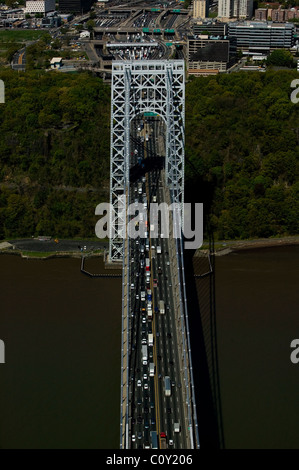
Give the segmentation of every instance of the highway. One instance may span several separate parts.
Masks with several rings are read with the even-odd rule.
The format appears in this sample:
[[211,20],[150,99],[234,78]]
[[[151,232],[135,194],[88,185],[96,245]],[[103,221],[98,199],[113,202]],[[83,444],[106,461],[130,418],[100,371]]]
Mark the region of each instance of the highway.
[[[185,427],[180,425],[185,421],[183,405],[182,386],[183,378],[178,355],[177,333],[174,314],[175,305],[170,267],[169,241],[159,234],[157,239],[149,237],[132,239],[130,243],[130,278],[131,326],[130,389],[130,438],[131,448],[153,448],[152,432],[157,432],[159,448],[165,447],[178,449],[187,447]],[[159,203],[164,202],[165,198],[162,171],[155,166],[144,174],[142,170],[144,164],[152,158],[163,162],[163,155],[158,153],[161,148],[159,134],[164,132],[158,119],[148,118],[142,130],[138,131],[139,121],[133,120],[131,136],[131,167],[140,169],[130,187],[130,203],[147,206],[148,214],[147,232],[149,236],[151,226],[158,221],[150,220],[149,203],[155,202]],[[171,385],[170,397],[165,395],[165,377],[169,377]],[[150,376],[150,364],[155,364],[155,374]],[[176,422],[181,426],[179,432],[174,432]],[[160,300],[164,301],[165,314],[160,307]],[[146,361],[143,354],[144,345],[148,356]],[[166,439],[158,437],[162,434],[166,433]],[[153,334],[153,345],[148,339]]]

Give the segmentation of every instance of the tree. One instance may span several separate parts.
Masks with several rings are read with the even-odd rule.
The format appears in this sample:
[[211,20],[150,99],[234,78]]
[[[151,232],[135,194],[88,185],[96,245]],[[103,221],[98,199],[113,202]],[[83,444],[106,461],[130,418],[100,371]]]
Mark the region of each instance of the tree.
[[283,49],[278,49],[273,51],[267,59],[266,64],[267,62],[267,65],[281,66],[285,66],[290,68],[292,67],[294,63],[292,54],[287,50]]

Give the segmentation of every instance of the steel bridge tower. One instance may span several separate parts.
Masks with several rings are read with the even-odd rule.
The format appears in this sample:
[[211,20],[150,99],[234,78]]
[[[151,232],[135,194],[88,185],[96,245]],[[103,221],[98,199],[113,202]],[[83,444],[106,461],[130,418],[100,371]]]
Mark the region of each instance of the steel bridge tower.
[[184,60],[139,60],[135,61],[112,61],[111,121],[110,172],[110,204],[109,262],[118,262],[122,260],[124,252],[124,241],[126,230],[126,208],[129,201],[130,139],[130,123],[136,116],[149,112],[155,113],[164,121],[166,132],[165,183],[170,188],[172,196],[172,202],[180,203],[182,211],[184,199],[184,132],[185,110],[185,83]]

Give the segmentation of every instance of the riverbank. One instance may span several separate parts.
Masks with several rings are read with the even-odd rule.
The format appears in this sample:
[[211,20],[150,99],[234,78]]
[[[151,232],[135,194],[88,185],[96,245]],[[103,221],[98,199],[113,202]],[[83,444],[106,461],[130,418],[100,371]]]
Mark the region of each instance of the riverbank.
[[[64,258],[68,257],[75,258],[79,258],[83,255],[90,257],[96,257],[103,256],[108,247],[108,241],[80,240],[62,240],[57,243],[55,240],[24,239],[20,240],[1,241],[0,245],[0,254],[10,254],[17,255],[27,259],[37,259]],[[299,244],[299,236],[286,236],[288,237],[262,239],[217,241],[214,246],[216,256],[224,256],[239,251],[281,246],[290,246]],[[200,256],[208,254],[209,246],[209,242],[205,241],[202,246],[195,255]]]
[[263,248],[271,248],[280,246],[290,246],[299,244],[299,236],[291,236],[287,237],[262,239],[243,240],[233,241],[215,242],[215,254],[219,256],[235,252],[246,250],[258,249]]

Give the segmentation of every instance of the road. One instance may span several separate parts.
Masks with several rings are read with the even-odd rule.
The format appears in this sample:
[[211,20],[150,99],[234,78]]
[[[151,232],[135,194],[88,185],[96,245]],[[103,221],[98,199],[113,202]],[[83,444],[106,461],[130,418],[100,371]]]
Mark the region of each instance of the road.
[[[182,377],[179,362],[177,342],[177,331],[174,318],[173,288],[171,280],[168,239],[158,235],[157,239],[149,237],[132,239],[130,243],[131,324],[130,330],[131,334],[130,379],[130,400],[131,408],[130,431],[131,448],[153,448],[152,432],[156,432],[159,437],[161,433],[166,433],[167,448],[186,448],[186,438],[183,426],[178,434],[174,432],[174,423],[184,423],[182,388]],[[142,174],[142,166],[147,159],[162,158],[157,150],[161,150],[161,145],[158,146],[161,130],[159,121],[149,117],[142,130],[138,131],[139,122],[135,120],[131,134],[131,167],[140,167],[140,174],[130,186],[130,203],[143,208],[143,203],[149,211],[149,203],[155,202],[160,203],[165,200],[161,170],[154,167],[147,174]],[[171,395],[165,396],[165,377],[169,377],[171,384]],[[153,223],[161,224],[156,220],[151,220],[148,211],[148,232]],[[150,363],[155,365],[155,374],[150,376]],[[161,299],[165,305],[165,314],[160,307]],[[159,439],[159,447],[163,447],[163,439]],[[144,346],[147,351],[147,359],[143,354]],[[149,343],[151,333],[153,337],[153,344]]]

